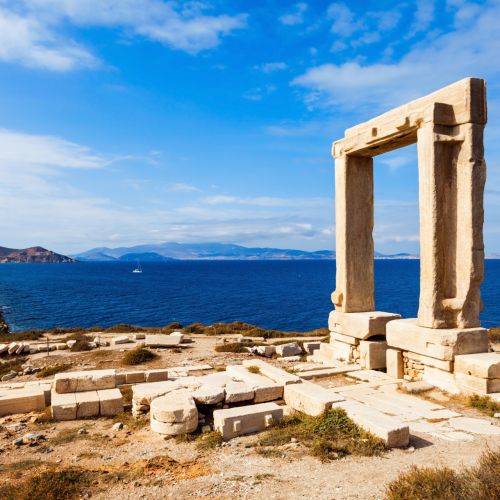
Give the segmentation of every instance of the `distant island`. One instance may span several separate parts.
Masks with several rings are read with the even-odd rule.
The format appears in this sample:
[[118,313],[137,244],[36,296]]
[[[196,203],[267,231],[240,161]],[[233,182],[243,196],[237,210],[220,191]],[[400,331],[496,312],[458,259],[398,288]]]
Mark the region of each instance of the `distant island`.
[[36,246],[23,249],[11,249],[13,248],[0,247],[0,263],[73,263],[77,261],[70,257],[56,253],[39,246]]

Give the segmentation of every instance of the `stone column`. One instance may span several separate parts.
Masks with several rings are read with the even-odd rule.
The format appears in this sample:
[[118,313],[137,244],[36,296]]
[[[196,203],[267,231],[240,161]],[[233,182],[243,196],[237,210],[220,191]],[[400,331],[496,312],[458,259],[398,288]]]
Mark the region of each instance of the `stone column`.
[[483,192],[485,177],[485,165],[483,156],[482,135],[484,125],[470,124],[451,126],[436,125],[432,120],[423,124],[418,131],[419,188],[421,269],[420,274],[420,297],[418,317],[418,325],[429,328],[465,328],[479,326],[480,296],[479,288],[483,277],[484,252],[482,235],[483,217]]
[[373,260],[374,256],[373,231],[374,220],[373,189],[373,159],[369,157],[353,156],[342,154],[335,159],[335,198],[336,220],[336,289],[331,298],[337,311],[348,312],[356,312],[373,311],[375,307],[374,300],[374,279]]

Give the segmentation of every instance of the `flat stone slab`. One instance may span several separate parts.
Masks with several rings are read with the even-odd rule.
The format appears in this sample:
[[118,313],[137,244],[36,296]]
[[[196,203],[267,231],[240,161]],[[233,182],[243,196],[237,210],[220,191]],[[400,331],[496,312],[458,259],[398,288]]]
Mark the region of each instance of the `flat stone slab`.
[[343,401],[346,398],[336,393],[334,393],[314,383],[304,381],[297,384],[286,385],[284,389],[284,399],[287,405],[293,409],[312,416],[317,416],[330,409],[335,402]]
[[125,377],[125,383],[128,384],[132,384],[141,383],[145,382],[145,372],[146,371],[143,370],[139,371],[129,371],[124,373]]
[[100,412],[100,400],[97,391],[89,391],[85,392],[81,392],[75,393],[76,405],[76,419],[83,418],[94,417],[99,416]]
[[275,423],[280,421],[283,416],[283,408],[273,403],[258,404],[214,411],[213,415],[214,419],[214,428],[220,432],[225,440],[233,438],[242,435],[265,430]]
[[181,345],[182,338],[178,336],[164,335],[146,335],[145,342],[146,347],[172,347]]
[[187,390],[179,389],[181,390],[176,390],[155,399],[151,403],[150,410],[152,418],[159,422],[168,423],[185,423],[198,418],[198,412],[193,398]]
[[302,350],[300,346],[295,342],[291,342],[291,343],[276,345],[276,354],[281,357],[286,357],[290,356],[301,355],[302,354]]
[[449,329],[431,329],[418,326],[416,317],[410,319],[402,319],[391,321],[387,324],[386,337],[388,345],[392,347],[413,352],[441,360],[452,361],[456,355],[488,352],[488,339],[487,330],[483,328]]
[[253,389],[246,384],[242,382],[237,382],[231,381],[226,384],[225,389],[225,399],[226,403],[234,403],[246,401],[250,401],[254,399],[255,393]]
[[482,419],[463,417],[458,417],[450,420],[449,424],[455,429],[463,431],[470,433],[484,435],[500,435],[500,426],[493,425],[492,422]]
[[259,369],[259,372],[273,381],[282,385],[294,384],[300,382],[300,377],[299,377],[280,368],[261,360],[244,360],[242,365],[248,368],[253,366]]
[[191,393],[195,403],[203,405],[214,405],[224,401],[225,397],[225,390],[223,387],[215,385],[202,385],[200,388]]
[[113,368],[109,370],[96,370],[58,373],[55,375],[54,382],[54,391],[60,394],[75,392],[82,392],[95,390],[115,388],[116,384],[116,372]]
[[106,389],[97,391],[99,399],[99,407],[101,416],[114,416],[123,412],[123,400],[122,395],[119,389],[115,388],[116,389]]
[[116,336],[111,339],[111,344],[113,345],[117,345],[124,344],[132,342],[132,341],[128,336],[124,335],[118,335],[120,336]]
[[316,369],[308,371],[303,371],[299,372],[299,377],[303,379],[308,380],[315,378],[328,377],[337,375],[342,374],[350,373],[354,371],[361,370],[361,367],[358,365],[346,365],[342,367],[328,368]]
[[319,341],[310,341],[308,342],[304,342],[303,345],[304,351],[309,354],[312,354],[314,351],[319,349],[320,347],[321,342]]
[[347,313],[335,310],[330,313],[328,324],[330,330],[348,336],[363,340],[376,335],[384,335],[386,332],[386,325],[392,321],[402,317],[397,314],[378,311]]
[[243,382],[255,391],[254,402],[259,403],[276,400],[282,398],[283,394],[283,385],[277,383],[261,375],[250,373],[247,368],[241,365],[231,365],[226,368],[227,373],[235,380]]
[[385,373],[380,371],[365,369],[355,371],[354,369],[351,373],[347,374],[351,378],[365,382],[376,382],[383,381],[394,382],[394,379]]
[[454,371],[457,372],[481,378],[500,378],[500,353],[490,352],[480,353],[463,355],[459,355],[455,357]]
[[347,400],[343,402],[335,403],[333,407],[338,407],[344,409],[349,417],[359,426],[374,435],[382,439],[388,448],[399,447],[408,447],[410,434],[408,424],[403,422],[396,418],[388,416],[381,412],[361,403],[351,400]]
[[470,394],[476,393],[485,395],[487,394],[500,392],[500,378],[491,379],[487,378],[482,378],[457,372],[455,374],[455,379],[458,386],[462,392]]
[[180,384],[175,381],[162,381],[158,382],[146,383],[134,385],[132,388],[132,399],[134,404],[146,405],[150,405],[152,400],[179,388]]
[[35,411],[42,411],[45,407],[45,396],[44,392],[41,388],[31,387],[26,388],[3,390],[0,391],[0,416],[2,416],[14,414],[27,413]]
[[145,382],[151,383],[152,382],[164,381],[168,380],[168,369],[152,369],[154,370],[149,370],[145,371]]

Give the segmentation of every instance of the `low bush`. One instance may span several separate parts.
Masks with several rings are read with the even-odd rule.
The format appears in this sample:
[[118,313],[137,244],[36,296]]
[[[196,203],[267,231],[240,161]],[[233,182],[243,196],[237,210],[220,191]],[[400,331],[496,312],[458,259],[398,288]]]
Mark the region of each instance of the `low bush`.
[[37,330],[30,330],[25,332],[13,333],[4,333],[0,334],[0,343],[9,343],[15,341],[22,341],[37,340],[44,335],[43,331]]
[[220,344],[215,346],[215,352],[219,352],[242,353],[247,352],[245,348],[246,347],[250,347],[254,344],[244,344],[236,342],[234,343],[228,343]]
[[174,322],[167,325],[162,328],[161,329],[161,333],[168,334],[169,334],[175,331],[182,330],[183,328],[182,324],[178,322]]
[[157,358],[157,355],[150,350],[145,348],[138,347],[130,350],[124,354],[122,360],[122,364],[128,366],[139,365],[153,360]]
[[255,366],[251,365],[253,366],[248,366],[247,369],[248,372],[256,374],[260,374],[261,371],[259,367],[257,366]]
[[500,403],[498,403],[493,400],[488,396],[473,395],[469,397],[469,406],[473,407],[490,416],[494,416],[494,414],[500,412]]
[[493,451],[487,450],[481,457],[477,466],[457,472],[448,468],[429,467],[421,468],[413,467],[399,475],[396,479],[388,484],[386,488],[386,500],[393,500],[490,500],[500,499],[500,450]]
[[69,364],[56,364],[58,365],[49,366],[45,367],[35,375],[39,378],[41,378],[48,377],[67,370],[73,365]]
[[500,343],[500,327],[496,327],[498,328],[493,328],[489,330],[488,334],[490,342],[493,343]]
[[110,333],[124,333],[139,332],[143,332],[147,330],[143,327],[126,324],[117,324],[106,328],[103,331]]
[[279,446],[289,443],[293,437],[309,449],[309,453],[323,461],[333,460],[349,455],[373,456],[382,454],[385,450],[385,445],[383,441],[360,428],[349,418],[343,409],[332,409],[315,418],[299,413],[285,417],[271,429],[260,435],[257,444],[257,453],[260,447],[272,447]]
[[208,450],[216,448],[221,446],[223,442],[222,434],[218,431],[213,431],[203,434],[198,437],[196,445],[197,449],[202,450]]
[[0,378],[5,375],[12,371],[18,372],[23,371],[22,364],[26,362],[26,358],[15,358],[17,359],[10,360],[0,363]]

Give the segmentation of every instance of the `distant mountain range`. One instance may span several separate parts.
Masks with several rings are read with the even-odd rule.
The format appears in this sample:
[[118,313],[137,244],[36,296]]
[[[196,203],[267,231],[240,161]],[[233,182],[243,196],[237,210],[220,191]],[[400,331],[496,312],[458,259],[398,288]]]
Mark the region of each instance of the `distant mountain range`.
[[[138,260],[143,262],[150,261],[187,260],[324,260],[335,259],[335,251],[325,250],[308,252],[300,250],[269,248],[251,248],[233,244],[213,243],[184,244],[178,243],[163,243],[161,244],[152,244],[115,248],[99,247],[71,256],[81,261],[134,261]],[[419,256],[402,253],[394,255],[388,255],[376,253],[375,257],[381,259],[413,259]]]
[[3,247],[0,247],[0,263],[69,263],[76,262],[76,260],[71,258],[51,251],[39,246],[22,249],[15,249]]

